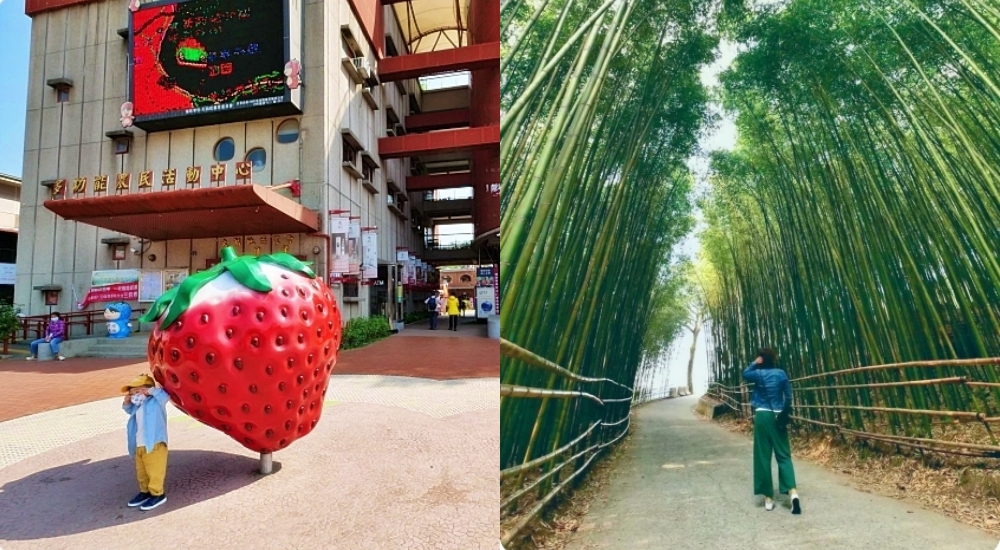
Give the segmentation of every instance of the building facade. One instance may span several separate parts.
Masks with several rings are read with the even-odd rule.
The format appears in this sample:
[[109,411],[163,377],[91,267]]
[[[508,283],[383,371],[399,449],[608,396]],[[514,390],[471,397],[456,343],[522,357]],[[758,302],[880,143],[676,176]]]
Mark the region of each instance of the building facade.
[[[438,44],[428,47],[426,27],[440,0],[235,0],[222,9],[206,0],[144,2],[121,0],[26,0],[26,11],[33,19],[20,224],[25,237],[18,245],[15,301],[29,314],[78,309],[101,271],[139,271],[142,285],[170,273],[195,273],[216,263],[223,245],[251,255],[285,251],[315,264],[316,271],[329,279],[347,318],[377,314],[400,315],[415,308],[436,281],[431,266],[453,258],[424,248],[437,223],[473,222],[476,230],[461,255],[468,261],[499,245],[499,81],[479,76],[499,67],[499,1],[445,1],[454,19],[438,26]],[[426,214],[428,190],[473,186],[478,199],[469,201],[467,214],[438,219]],[[494,4],[495,34],[469,32],[480,4]],[[470,75],[463,84],[428,91],[420,78],[454,72]],[[476,103],[493,101],[479,83],[496,87],[496,118]],[[420,281],[411,276],[410,260],[422,264]],[[40,289],[58,290],[58,301],[48,300]],[[147,301],[155,291],[140,289]],[[476,49],[477,37],[488,46]]]
[[15,177],[0,173],[0,301],[8,303],[14,303],[14,286],[16,274],[17,246],[19,231],[21,180]]

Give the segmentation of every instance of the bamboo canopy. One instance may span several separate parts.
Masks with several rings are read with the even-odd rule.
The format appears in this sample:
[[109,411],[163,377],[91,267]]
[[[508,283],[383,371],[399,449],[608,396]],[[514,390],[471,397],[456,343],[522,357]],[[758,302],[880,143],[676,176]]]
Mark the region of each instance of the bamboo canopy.
[[[677,244],[693,229],[693,179],[686,162],[695,153],[700,132],[711,126],[710,96],[698,76],[722,38],[740,48],[716,91],[722,109],[739,129],[736,149],[712,154],[708,188],[698,202],[703,218],[701,254],[711,273],[704,295],[707,310],[713,395],[740,414],[752,414],[741,373],[759,347],[775,347],[794,384],[797,419],[807,426],[881,444],[979,457],[998,456],[989,423],[1000,416],[1000,259],[994,250],[1000,239],[1000,27],[1000,7],[987,0],[789,0],[781,2],[690,0],[501,0],[501,317],[501,542],[511,542],[609,447],[629,433],[632,404],[660,395],[653,382],[663,373],[658,358],[684,323],[672,309],[681,288]],[[986,441],[944,441],[940,418],[982,425]]]
[[708,118],[708,95],[698,76],[702,67],[711,61],[718,41],[699,25],[710,16],[711,1],[621,0],[501,0],[501,168],[501,368],[500,453],[503,544],[513,540],[608,447],[629,433],[632,402],[650,397],[645,389],[639,396],[633,388],[651,375],[647,342],[666,342],[682,320],[657,316],[665,299],[677,294],[674,247],[693,228],[692,177],[685,162],[695,150],[700,129]]
[[718,286],[709,299],[712,378],[720,384],[735,388],[758,347],[774,347],[794,384],[798,417],[847,430],[935,440],[934,417],[947,410],[972,421],[1000,416],[1000,258],[995,252],[1000,239],[1000,10],[995,2],[923,0],[793,0],[762,8],[738,1],[723,9],[718,20],[723,36],[743,46],[731,67],[722,74],[719,94],[724,107],[736,122],[739,136],[735,150],[713,154],[710,190],[703,206],[707,227],[701,235],[703,250],[717,274]]

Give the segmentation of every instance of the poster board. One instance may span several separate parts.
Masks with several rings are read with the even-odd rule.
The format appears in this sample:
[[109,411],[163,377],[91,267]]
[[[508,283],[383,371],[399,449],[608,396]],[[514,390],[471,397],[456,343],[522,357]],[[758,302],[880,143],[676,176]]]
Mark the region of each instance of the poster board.
[[190,272],[186,269],[168,269],[163,271],[163,292],[169,291],[175,286],[180,285],[188,276]]
[[164,291],[163,286],[164,279],[162,271],[150,271],[144,270],[140,272],[138,301],[141,303],[150,303],[155,301]]

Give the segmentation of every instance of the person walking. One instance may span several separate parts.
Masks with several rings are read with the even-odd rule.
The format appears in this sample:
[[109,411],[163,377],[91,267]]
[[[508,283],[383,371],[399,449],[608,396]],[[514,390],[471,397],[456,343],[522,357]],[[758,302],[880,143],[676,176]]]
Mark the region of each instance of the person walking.
[[461,317],[465,317],[467,309],[468,303],[468,294],[463,294],[459,299],[459,314]]
[[38,349],[41,344],[48,343],[52,352],[60,362],[66,359],[60,353],[59,344],[65,340],[66,325],[59,312],[53,312],[47,325],[45,337],[34,341],[30,345],[30,354],[27,360],[30,361],[37,360],[38,356]]
[[777,367],[777,353],[769,348],[762,348],[743,374],[745,381],[755,383],[751,400],[754,411],[754,494],[765,497],[765,511],[774,510],[774,492],[771,466],[773,454],[777,462],[779,473],[779,490],[782,495],[789,495],[793,514],[801,514],[801,504],[797,489],[787,427],[791,415],[792,403],[791,383],[785,371]]
[[430,325],[430,330],[437,330],[438,304],[438,292],[435,291],[425,300],[428,310]]
[[458,331],[459,311],[459,299],[456,295],[452,294],[447,299],[447,312],[449,319],[449,329],[453,331]]

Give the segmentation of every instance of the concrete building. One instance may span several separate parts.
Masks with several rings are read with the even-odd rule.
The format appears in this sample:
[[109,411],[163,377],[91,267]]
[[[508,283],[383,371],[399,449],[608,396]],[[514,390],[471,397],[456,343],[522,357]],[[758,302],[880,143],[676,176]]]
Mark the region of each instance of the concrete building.
[[[30,314],[76,310],[96,281],[95,271],[139,272],[140,292],[147,302],[174,278],[213,266],[223,245],[232,245],[244,253],[288,252],[315,263],[316,272],[329,277],[347,318],[382,313],[395,317],[417,308],[434,281],[412,281],[402,260],[408,254],[429,265],[493,262],[499,251],[499,0],[237,0],[221,4],[207,0],[25,0],[32,28],[21,220],[25,237],[18,245],[16,300]],[[472,224],[466,243],[441,247],[434,235],[453,224]],[[443,205],[434,200],[437,190],[471,188],[471,198]],[[363,255],[370,234],[377,235],[374,254]]]
[[16,272],[17,248],[19,228],[20,197],[21,191],[21,180],[15,177],[0,173],[0,300],[9,303],[14,303],[14,287]]

